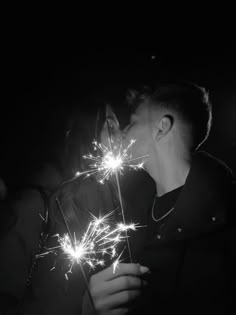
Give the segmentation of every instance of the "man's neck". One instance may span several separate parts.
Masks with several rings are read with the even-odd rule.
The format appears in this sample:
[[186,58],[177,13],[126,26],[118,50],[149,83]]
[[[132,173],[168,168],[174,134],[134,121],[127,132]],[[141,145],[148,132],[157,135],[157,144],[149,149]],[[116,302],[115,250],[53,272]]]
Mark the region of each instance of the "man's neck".
[[191,161],[190,157],[185,159],[166,157],[165,159],[161,159],[152,164],[152,166],[147,170],[149,174],[154,180],[156,182],[157,196],[161,196],[185,184],[190,169]]

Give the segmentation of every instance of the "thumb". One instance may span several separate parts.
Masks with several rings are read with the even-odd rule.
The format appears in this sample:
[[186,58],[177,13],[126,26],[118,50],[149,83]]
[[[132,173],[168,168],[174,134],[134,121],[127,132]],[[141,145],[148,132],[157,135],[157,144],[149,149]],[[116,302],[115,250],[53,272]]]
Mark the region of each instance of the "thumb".
[[108,104],[106,106],[106,119],[110,121],[110,122],[112,121],[113,126],[115,129],[119,129],[120,128],[118,119],[117,118],[114,111],[113,111],[112,107]]

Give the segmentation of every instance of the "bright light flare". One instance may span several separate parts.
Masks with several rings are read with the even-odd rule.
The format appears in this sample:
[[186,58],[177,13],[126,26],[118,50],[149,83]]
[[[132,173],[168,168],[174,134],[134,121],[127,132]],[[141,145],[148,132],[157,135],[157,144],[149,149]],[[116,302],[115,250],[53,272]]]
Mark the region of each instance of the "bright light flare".
[[[92,141],[93,150],[97,154],[88,154],[83,156],[83,158],[91,161],[92,162],[89,166],[90,169],[81,172],[79,171],[76,172],[73,178],[70,179],[63,182],[65,184],[74,180],[82,176],[86,178],[92,176],[90,175],[99,174],[101,178],[97,181],[103,184],[107,179],[108,181],[113,174],[121,174],[125,167],[136,170],[143,169],[144,161],[137,163],[135,162],[141,159],[148,157],[148,155],[141,156],[136,158],[132,158],[132,154],[129,150],[136,141],[132,138],[128,146],[124,148],[122,144],[112,146],[108,147],[103,144],[96,141]],[[111,138],[110,143],[113,144],[113,140]]]
[[105,180],[110,178],[114,174],[118,171],[121,175],[124,167],[128,167],[137,170],[143,168],[143,162],[137,164],[134,162],[143,158],[147,157],[147,155],[138,157],[136,158],[132,158],[132,154],[130,151],[131,146],[136,142],[132,138],[129,144],[126,148],[123,148],[122,144],[118,145],[114,145],[111,149],[103,144],[93,140],[93,149],[98,154],[94,155],[92,154],[84,155],[83,158],[89,160],[93,162],[90,166],[90,170],[82,172],[76,172],[75,176],[77,177],[85,174],[87,177],[97,173],[101,175],[100,183],[104,183]]
[[119,169],[122,165],[122,161],[123,162],[121,157],[119,156],[114,156],[112,152],[110,151],[104,156],[103,163],[104,168],[110,169],[113,170]]
[[[37,256],[42,257],[50,253],[54,253],[59,250],[64,257],[69,260],[69,271],[66,273],[70,272],[75,264],[81,264],[81,266],[87,264],[90,268],[94,269],[98,266],[105,266],[110,261],[114,260],[114,258],[118,256],[117,249],[118,246],[126,237],[124,232],[131,230],[135,231],[138,225],[133,223],[127,225],[123,223],[119,223],[113,224],[113,228],[109,223],[109,218],[113,212],[110,212],[104,216],[97,217],[93,215],[87,229],[79,241],[74,237],[72,241],[68,233],[64,234],[63,236],[55,235],[57,237],[59,245],[52,248],[48,248],[46,252],[43,253]],[[114,270],[116,269],[123,251],[113,263],[115,265],[113,266]]]
[[69,259],[78,261],[76,262],[79,263],[80,263],[82,258],[87,254],[88,254],[91,249],[92,251],[92,245],[91,248],[86,248],[82,242],[74,245],[75,246],[72,246],[70,238],[68,234],[65,234],[64,237],[58,239],[62,249]]

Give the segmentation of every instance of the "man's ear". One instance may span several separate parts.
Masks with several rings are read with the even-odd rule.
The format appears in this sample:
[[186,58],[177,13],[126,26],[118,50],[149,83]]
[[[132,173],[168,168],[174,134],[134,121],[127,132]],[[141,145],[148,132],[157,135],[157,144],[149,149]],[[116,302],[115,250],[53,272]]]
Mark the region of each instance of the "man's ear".
[[155,137],[155,140],[159,140],[168,133],[171,129],[173,125],[173,117],[169,115],[164,115],[158,124]]

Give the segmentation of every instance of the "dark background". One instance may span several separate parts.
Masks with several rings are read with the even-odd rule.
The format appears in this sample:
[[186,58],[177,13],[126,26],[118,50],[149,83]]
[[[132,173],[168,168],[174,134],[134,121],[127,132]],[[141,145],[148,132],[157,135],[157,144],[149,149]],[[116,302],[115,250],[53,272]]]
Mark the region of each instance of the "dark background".
[[100,106],[108,102],[114,106],[121,121],[125,121],[122,115],[125,111],[123,105],[126,93],[128,88],[135,88],[165,80],[179,79],[190,80],[202,85],[209,91],[213,109],[213,127],[209,138],[203,148],[225,161],[236,173],[236,85],[234,47],[234,39],[222,36],[220,40],[206,36],[205,39],[188,36],[182,39],[177,36],[163,38],[156,41],[152,38],[152,43],[141,40],[127,43],[111,44],[108,38],[105,42],[100,42],[99,38],[87,44],[81,42],[79,38],[75,39],[68,38],[62,42],[58,36],[56,41],[54,36],[42,36],[34,34],[25,37],[19,32],[12,37],[4,47],[4,58],[2,58],[2,85],[3,89],[1,105],[0,127],[1,137],[1,154],[0,175],[5,181],[8,187],[16,185],[23,185],[25,178],[41,163],[47,161],[58,164],[59,156],[63,153],[65,135],[68,128],[68,118],[72,115],[80,115],[81,111],[86,112],[88,117]]

